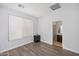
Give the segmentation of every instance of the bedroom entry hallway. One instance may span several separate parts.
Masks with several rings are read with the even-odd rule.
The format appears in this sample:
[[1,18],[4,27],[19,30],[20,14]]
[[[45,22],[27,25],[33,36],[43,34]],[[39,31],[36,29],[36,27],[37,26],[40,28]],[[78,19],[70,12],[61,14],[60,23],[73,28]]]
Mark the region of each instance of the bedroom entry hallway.
[[62,21],[54,21],[53,24],[53,45],[57,46],[62,47],[62,33],[63,35],[62,30]]

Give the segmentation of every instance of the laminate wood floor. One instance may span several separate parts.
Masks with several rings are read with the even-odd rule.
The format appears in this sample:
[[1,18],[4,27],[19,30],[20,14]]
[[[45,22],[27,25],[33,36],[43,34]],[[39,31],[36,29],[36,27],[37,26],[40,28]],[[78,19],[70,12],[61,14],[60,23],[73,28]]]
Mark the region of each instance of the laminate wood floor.
[[57,46],[62,47],[62,43],[60,42],[55,41],[53,42],[55,46]]
[[79,56],[79,54],[69,51],[59,47],[50,45],[42,42],[38,43],[32,43],[34,42],[30,43],[26,45],[13,49],[0,54],[0,56]]

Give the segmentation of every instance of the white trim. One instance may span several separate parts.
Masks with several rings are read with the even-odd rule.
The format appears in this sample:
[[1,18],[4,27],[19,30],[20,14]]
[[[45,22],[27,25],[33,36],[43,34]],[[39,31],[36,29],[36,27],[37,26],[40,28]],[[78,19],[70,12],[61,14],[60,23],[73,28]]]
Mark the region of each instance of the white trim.
[[8,51],[12,49],[17,48],[19,47],[30,43],[34,41],[31,41],[27,43],[26,42],[16,46],[9,48],[2,50],[0,52],[1,53]]
[[46,43],[50,45],[52,45],[52,42],[48,42],[44,40],[41,40],[41,41]]
[[73,52],[79,54],[79,51],[73,50],[74,49],[64,48],[66,47],[62,48]]

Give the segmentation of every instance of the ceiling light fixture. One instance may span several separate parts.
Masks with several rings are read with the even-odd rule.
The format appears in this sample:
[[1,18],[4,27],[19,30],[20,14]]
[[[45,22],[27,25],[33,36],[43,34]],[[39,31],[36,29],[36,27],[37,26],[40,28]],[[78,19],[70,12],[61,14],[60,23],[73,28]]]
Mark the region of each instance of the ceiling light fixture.
[[18,4],[18,7],[23,8],[24,8],[24,6],[20,4]]

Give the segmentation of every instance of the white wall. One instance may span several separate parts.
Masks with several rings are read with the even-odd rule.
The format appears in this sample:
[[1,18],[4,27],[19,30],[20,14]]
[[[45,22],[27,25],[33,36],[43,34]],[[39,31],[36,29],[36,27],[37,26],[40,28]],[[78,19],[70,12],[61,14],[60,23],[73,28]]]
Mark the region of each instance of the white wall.
[[79,4],[60,4],[61,6],[61,8],[57,10],[53,11],[50,9],[49,8],[48,14],[43,17],[42,16],[39,20],[39,26],[38,24],[39,28],[38,26],[38,32],[41,36],[41,40],[49,44],[53,44],[52,40],[53,36],[53,32],[51,31],[53,31],[52,27],[52,23],[53,21],[62,20],[63,22],[63,37],[64,35],[63,40],[63,48],[66,49],[79,53],[79,25],[78,27],[79,23]]
[[33,41],[33,38],[32,37],[28,37],[17,40],[9,41],[8,38],[9,38],[8,35],[8,16],[9,14],[18,16],[28,19],[33,20],[34,24],[34,25],[33,29],[34,27],[33,31],[34,30],[33,33],[33,34],[37,34],[37,29],[38,31],[37,26],[38,26],[37,23],[38,25],[37,21],[38,23],[37,18],[30,16],[26,14],[24,14],[20,12],[9,9],[2,7],[0,7],[0,52],[1,52],[14,48],[28,43]]

